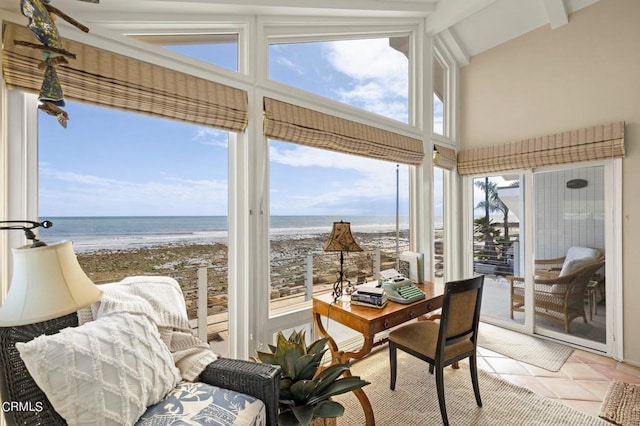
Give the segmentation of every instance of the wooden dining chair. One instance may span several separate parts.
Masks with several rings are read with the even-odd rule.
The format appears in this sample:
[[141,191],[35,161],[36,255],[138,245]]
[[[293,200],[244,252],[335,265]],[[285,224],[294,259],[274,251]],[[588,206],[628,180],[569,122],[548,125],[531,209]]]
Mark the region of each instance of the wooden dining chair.
[[443,424],[448,426],[448,421],[444,394],[443,371],[446,366],[468,357],[473,388],[477,405],[482,406],[478,383],[476,358],[477,336],[481,305],[484,275],[469,279],[445,283],[444,297],[440,322],[428,321],[415,322],[399,328],[389,333],[389,352],[391,372],[390,389],[395,390],[397,371],[397,348],[429,363],[430,374],[436,369],[436,387]]

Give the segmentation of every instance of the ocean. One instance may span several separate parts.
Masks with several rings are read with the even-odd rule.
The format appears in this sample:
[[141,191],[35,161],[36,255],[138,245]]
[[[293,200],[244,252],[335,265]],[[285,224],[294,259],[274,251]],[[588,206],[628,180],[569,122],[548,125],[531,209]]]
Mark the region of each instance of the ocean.
[[[226,242],[228,237],[227,216],[119,216],[115,217],[41,217],[40,220],[50,220],[54,227],[39,230],[39,238],[48,243],[65,240],[72,241],[76,252],[80,253],[101,250],[120,250],[171,244],[204,244],[216,242]],[[393,232],[396,228],[396,216],[349,216],[337,218],[333,216],[271,216],[270,220],[271,228],[270,233],[272,239],[295,238],[330,233],[333,221],[339,220],[350,221],[353,233],[374,233]],[[408,217],[399,217],[400,230],[408,229]]]

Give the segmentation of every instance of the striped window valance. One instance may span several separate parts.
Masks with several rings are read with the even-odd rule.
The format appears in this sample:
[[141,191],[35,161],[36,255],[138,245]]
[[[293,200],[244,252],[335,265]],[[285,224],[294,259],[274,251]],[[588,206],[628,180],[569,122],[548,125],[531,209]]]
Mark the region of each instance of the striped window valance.
[[483,174],[520,169],[527,169],[551,165],[603,159],[624,157],[624,121],[575,130],[501,145],[463,150],[458,153],[458,171],[460,175],[473,174]]
[[418,165],[422,163],[424,155],[423,142],[417,139],[316,111],[288,103],[264,97],[265,123],[265,135],[271,138],[339,152],[413,165]]
[[453,170],[457,165],[457,158],[455,150],[436,144],[434,147],[433,165],[441,168],[449,170]]
[[[174,119],[200,125],[238,132],[244,130],[248,122],[248,97],[245,91],[153,64],[71,40],[62,39],[63,48],[77,55],[77,59],[69,59],[69,64],[55,66],[57,71],[66,99]],[[8,22],[3,22],[3,75],[8,88],[38,93],[41,87],[43,76],[37,66],[42,60],[42,51],[14,44],[14,40],[39,43],[27,27]]]

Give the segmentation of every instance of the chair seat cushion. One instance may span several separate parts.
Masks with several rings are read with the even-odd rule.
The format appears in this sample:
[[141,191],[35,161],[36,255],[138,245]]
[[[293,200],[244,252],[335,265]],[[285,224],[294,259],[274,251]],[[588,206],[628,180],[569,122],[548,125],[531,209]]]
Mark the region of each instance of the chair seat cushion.
[[[439,323],[432,321],[422,321],[409,324],[392,331],[389,335],[389,340],[399,345],[420,353],[434,360],[439,330]],[[468,339],[447,347],[446,346],[444,355],[445,361],[467,352],[474,351],[473,343]]]
[[266,409],[263,402],[257,398],[240,393],[199,382],[194,383],[182,382],[161,401],[154,405],[149,407],[136,424],[136,426],[154,426],[174,424],[195,425],[266,425]]

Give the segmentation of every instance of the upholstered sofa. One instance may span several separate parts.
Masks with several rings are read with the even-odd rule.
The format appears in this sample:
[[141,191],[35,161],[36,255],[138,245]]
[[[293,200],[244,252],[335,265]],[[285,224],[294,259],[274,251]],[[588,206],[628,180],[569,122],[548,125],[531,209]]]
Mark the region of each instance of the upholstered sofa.
[[[186,381],[182,370],[176,367],[175,356],[163,342],[156,326],[146,315],[127,313],[110,314],[79,326],[78,313],[29,325],[0,328],[0,388],[6,420],[9,425],[122,424],[154,425],[179,424],[277,425],[280,371],[278,366],[220,357],[205,365],[193,381]],[[185,359],[198,353],[189,348],[181,356]],[[101,385],[96,389],[96,375]]]

